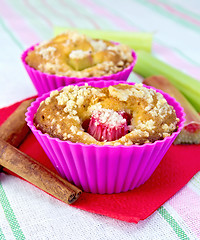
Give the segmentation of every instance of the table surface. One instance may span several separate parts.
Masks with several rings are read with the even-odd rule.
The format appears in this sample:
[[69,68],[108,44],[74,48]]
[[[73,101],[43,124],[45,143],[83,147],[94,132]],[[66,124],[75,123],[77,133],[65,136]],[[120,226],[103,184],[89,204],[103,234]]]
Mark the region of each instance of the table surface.
[[[1,48],[0,61],[0,107],[7,106],[17,101],[36,94],[35,90],[20,61],[20,55],[25,48],[33,44],[53,37],[53,26],[63,26],[92,29],[150,32],[154,34],[153,54],[164,61],[200,80],[200,56],[199,52],[200,36],[200,0],[184,0],[110,0],[61,0],[57,1],[49,0],[0,0],[0,44]],[[0,173],[0,239],[103,239],[200,239],[200,171],[191,179],[189,183],[162,206],[162,212],[160,208],[147,219],[136,224],[121,221],[73,208],[57,200],[26,182],[15,177]],[[134,79],[139,80],[133,75]]]

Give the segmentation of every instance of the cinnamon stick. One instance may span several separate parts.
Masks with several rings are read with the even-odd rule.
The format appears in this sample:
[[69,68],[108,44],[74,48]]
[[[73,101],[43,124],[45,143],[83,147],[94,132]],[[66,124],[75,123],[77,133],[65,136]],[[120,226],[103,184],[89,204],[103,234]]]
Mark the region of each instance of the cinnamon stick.
[[70,204],[77,200],[81,193],[81,190],[59,176],[55,174],[45,167],[29,156],[14,147],[8,143],[1,139],[0,140],[0,164],[4,167],[10,170],[37,187],[66,203]]
[[0,127],[0,138],[11,144],[13,146],[18,147],[27,135],[28,134],[30,130],[26,123],[25,118],[25,114],[27,110],[27,109],[30,105],[35,99],[33,97],[32,99],[22,102],[19,106],[8,118]]
[[185,114],[186,114],[185,118],[186,120],[184,124],[184,127],[181,132],[176,139],[174,143],[175,144],[199,144],[200,142],[200,116],[193,107],[181,93],[178,89],[173,86],[165,77],[161,76],[153,76],[146,78],[143,82],[144,84],[152,86],[158,89],[160,89],[176,99],[181,105],[184,109]]
[[70,204],[77,200],[81,194],[81,190],[48,169],[29,156],[15,148],[14,146],[18,147],[22,142],[30,130],[27,125],[25,119],[25,113],[28,107],[34,99],[23,102],[20,105],[0,127],[0,171],[2,170],[2,166],[13,172],[19,176],[23,178],[37,187],[41,189],[64,202]]

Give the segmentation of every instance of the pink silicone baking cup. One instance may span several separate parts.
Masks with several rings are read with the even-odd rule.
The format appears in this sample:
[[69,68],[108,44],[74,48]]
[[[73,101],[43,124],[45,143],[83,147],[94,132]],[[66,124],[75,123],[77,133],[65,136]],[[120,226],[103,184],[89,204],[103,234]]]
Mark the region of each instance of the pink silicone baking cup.
[[66,86],[72,84],[76,84],[82,82],[106,80],[106,81],[111,80],[121,81],[121,80],[125,81],[127,80],[135,65],[137,60],[137,56],[135,52],[132,50],[133,62],[126,68],[118,73],[107,76],[95,77],[85,78],[87,77],[79,78],[75,77],[59,76],[47,74],[33,68],[28,65],[25,60],[28,53],[30,51],[34,50],[35,45],[29,48],[25,51],[23,53],[21,57],[22,62],[25,68],[35,87],[37,91],[39,96],[40,96],[45,93],[58,88],[62,86]]
[[[138,145],[126,146],[122,145],[118,146],[111,146],[107,145],[103,146],[93,145],[88,145],[81,143],[75,143],[68,141],[63,141],[57,138],[51,138],[48,134],[44,134],[34,126],[33,121],[34,116],[41,102],[48,97],[50,93],[47,93],[36,99],[36,101],[31,104],[26,114],[26,120],[30,128],[58,172],[62,177],[73,183],[87,192],[106,194],[119,193],[134,189],[147,181],[150,177],[175,139],[183,127],[184,119],[184,113],[182,107],[173,98],[159,90],[155,91],[162,93],[169,104],[173,106],[180,121],[178,124],[178,130],[170,136],[160,140],[142,145]],[[132,85],[135,83],[129,83],[122,81],[94,81],[92,82],[88,82],[89,85],[102,88],[121,83],[126,83]],[[145,86],[149,89],[154,87]],[[85,84],[80,82],[79,86]],[[62,88],[57,89],[61,90]]]

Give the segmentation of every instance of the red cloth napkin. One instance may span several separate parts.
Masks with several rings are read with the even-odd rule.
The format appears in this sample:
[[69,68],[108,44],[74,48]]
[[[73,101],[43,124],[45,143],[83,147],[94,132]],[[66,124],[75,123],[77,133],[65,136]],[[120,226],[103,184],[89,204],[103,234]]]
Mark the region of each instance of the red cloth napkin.
[[[200,169],[200,163],[199,159],[200,153],[200,145],[179,145],[177,146],[171,146],[167,153],[149,180],[143,185],[136,189],[125,193],[105,195],[86,193],[84,192],[78,200],[71,206],[85,210],[90,212],[104,215],[113,218],[129,222],[138,222],[145,219],[149,216],[186,184]],[[32,133],[31,132],[19,149],[32,157],[53,171],[56,172],[56,171],[50,161]],[[0,124],[4,122],[7,118],[17,107],[21,103],[17,103],[13,105],[2,109],[0,109]]]

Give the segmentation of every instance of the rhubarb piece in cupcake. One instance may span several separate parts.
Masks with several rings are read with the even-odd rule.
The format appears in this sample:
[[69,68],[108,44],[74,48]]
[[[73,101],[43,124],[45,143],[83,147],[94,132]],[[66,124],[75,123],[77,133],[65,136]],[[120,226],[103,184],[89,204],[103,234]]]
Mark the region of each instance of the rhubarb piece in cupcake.
[[121,115],[113,110],[109,109],[102,109],[100,110],[96,110],[92,113],[89,125],[87,132],[97,140],[100,141],[114,141],[120,138],[128,133],[128,128],[126,119]]

